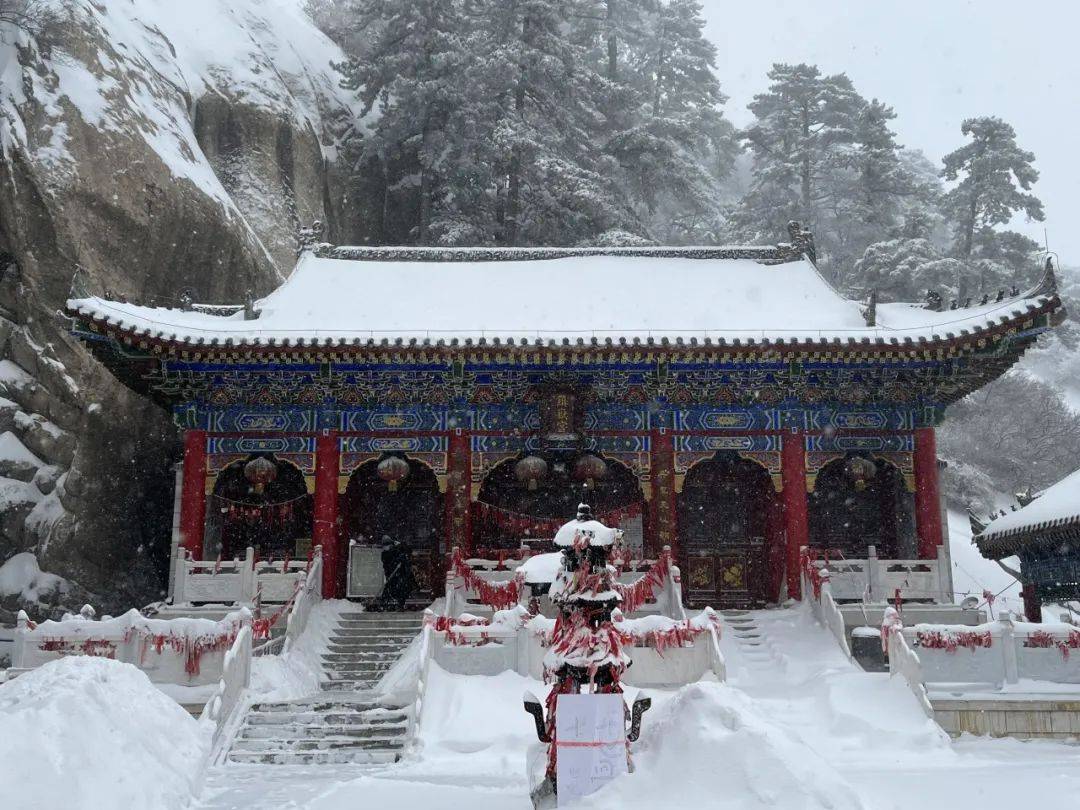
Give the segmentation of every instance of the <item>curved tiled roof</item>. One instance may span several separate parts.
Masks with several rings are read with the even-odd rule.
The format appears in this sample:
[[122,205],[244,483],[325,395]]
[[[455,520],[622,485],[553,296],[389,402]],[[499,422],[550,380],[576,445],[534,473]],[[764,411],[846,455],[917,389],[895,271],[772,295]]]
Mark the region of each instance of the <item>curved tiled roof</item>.
[[680,248],[604,250],[477,250],[339,248],[304,254],[286,283],[254,305],[258,317],[246,321],[243,312],[201,307],[185,310],[141,306],[97,297],[74,298],[67,303],[70,314],[98,326],[163,343],[183,346],[304,347],[321,346],[628,345],[814,346],[839,345],[919,346],[982,332],[1060,307],[1051,285],[985,305],[937,312],[913,304],[879,304],[874,327],[865,325],[864,304],[841,297],[808,260],[774,248]]

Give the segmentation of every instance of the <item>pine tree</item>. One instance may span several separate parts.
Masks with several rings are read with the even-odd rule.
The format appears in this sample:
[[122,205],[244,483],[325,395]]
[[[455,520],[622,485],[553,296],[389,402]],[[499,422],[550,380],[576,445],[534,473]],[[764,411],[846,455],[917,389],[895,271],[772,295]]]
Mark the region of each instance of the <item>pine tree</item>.
[[972,138],[971,142],[944,157],[942,176],[949,181],[959,181],[957,185],[944,196],[944,210],[956,224],[957,254],[966,259],[972,256],[976,232],[983,228],[1003,224],[1009,221],[1015,212],[1024,211],[1031,220],[1042,221],[1044,216],[1042,201],[1028,192],[1040,175],[1033,165],[1034,154],[1017,146],[1014,128],[996,116],[963,120],[961,131]]
[[798,219],[813,228],[817,225],[825,190],[821,181],[842,164],[844,149],[856,141],[857,114],[865,104],[846,75],[823,76],[816,66],[775,64],[768,74],[771,84],[766,92],[755,96],[749,107],[758,120],[741,134],[754,158],[754,180],[750,191],[735,214],[736,225],[742,234],[751,238],[775,238],[789,220]]
[[628,98],[620,117],[610,123],[604,149],[619,164],[619,186],[647,231],[665,241],[699,241],[708,230],[713,230],[720,215],[719,182],[730,171],[736,149],[733,127],[725,120],[720,109],[726,99],[714,74],[715,47],[704,38],[700,3],[695,0],[673,0],[658,5],[651,13],[636,13],[627,18],[639,23],[621,41],[629,43],[623,68],[618,74],[619,88]]
[[395,183],[388,178],[384,188],[386,194],[404,190],[415,194],[417,209],[414,239],[420,244],[429,244],[433,202],[439,185],[438,162],[447,142],[446,122],[460,101],[460,86],[452,77],[462,69],[462,51],[457,46],[461,6],[458,0],[417,0],[405,4],[388,0],[352,0],[350,8],[359,26],[376,34],[366,53],[338,67],[344,75],[343,87],[360,91],[368,112],[378,102],[380,115],[375,130],[365,144],[361,159],[376,159],[386,172],[395,163],[412,168]]

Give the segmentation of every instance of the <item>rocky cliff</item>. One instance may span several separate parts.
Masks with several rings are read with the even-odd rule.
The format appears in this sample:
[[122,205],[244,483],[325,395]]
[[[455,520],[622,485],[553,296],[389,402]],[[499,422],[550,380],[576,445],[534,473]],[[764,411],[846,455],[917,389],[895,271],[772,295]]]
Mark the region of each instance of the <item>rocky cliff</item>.
[[0,27],[0,380],[0,563],[22,550],[37,553],[43,568],[82,583],[108,602],[154,597],[162,585],[178,439],[167,415],[119,386],[68,334],[60,310],[78,268],[91,288],[163,304],[187,288],[200,301],[240,301],[248,290],[263,294],[282,280],[295,258],[293,236],[300,223],[342,221],[343,184],[334,159],[345,132],[353,132],[358,104],[339,84],[331,64],[344,56],[305,16],[298,0],[47,0],[51,17],[38,31]]

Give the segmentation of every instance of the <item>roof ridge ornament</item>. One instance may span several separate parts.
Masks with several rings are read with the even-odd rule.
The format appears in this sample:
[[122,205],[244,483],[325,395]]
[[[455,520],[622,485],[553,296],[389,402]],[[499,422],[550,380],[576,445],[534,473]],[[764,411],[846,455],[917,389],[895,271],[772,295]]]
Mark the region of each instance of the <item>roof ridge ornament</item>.
[[803,228],[801,222],[792,219],[787,226],[788,232],[792,247],[805,256],[816,266],[816,249],[813,234],[811,230]]
[[876,313],[878,298],[878,291],[875,289],[871,289],[867,306],[863,311],[863,317],[868,327],[876,327]]
[[295,236],[297,244],[297,258],[307,252],[318,253],[318,247],[321,243],[324,229],[324,225],[321,220],[315,219],[310,226],[300,226],[297,230]]
[[261,310],[255,309],[255,302],[253,293],[251,289],[248,289],[245,294],[245,301],[243,309],[245,321],[256,320],[261,314]]
[[1058,294],[1058,288],[1056,276],[1053,265],[1053,257],[1047,256],[1042,277],[1036,285],[1023,295],[1024,298],[1032,298],[1053,296]]

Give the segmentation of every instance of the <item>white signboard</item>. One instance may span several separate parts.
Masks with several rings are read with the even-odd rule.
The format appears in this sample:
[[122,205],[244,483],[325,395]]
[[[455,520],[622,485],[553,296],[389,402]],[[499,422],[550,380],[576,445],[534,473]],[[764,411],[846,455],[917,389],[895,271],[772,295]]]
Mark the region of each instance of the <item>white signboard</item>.
[[560,807],[568,806],[579,799],[594,792],[617,776],[627,772],[627,751],[625,737],[625,705],[622,696],[617,694],[565,694],[558,697],[556,717],[557,771],[558,803]]
[[381,549],[377,547],[350,545],[349,554],[349,573],[347,585],[347,597],[376,597],[381,594],[385,583],[381,554]]

